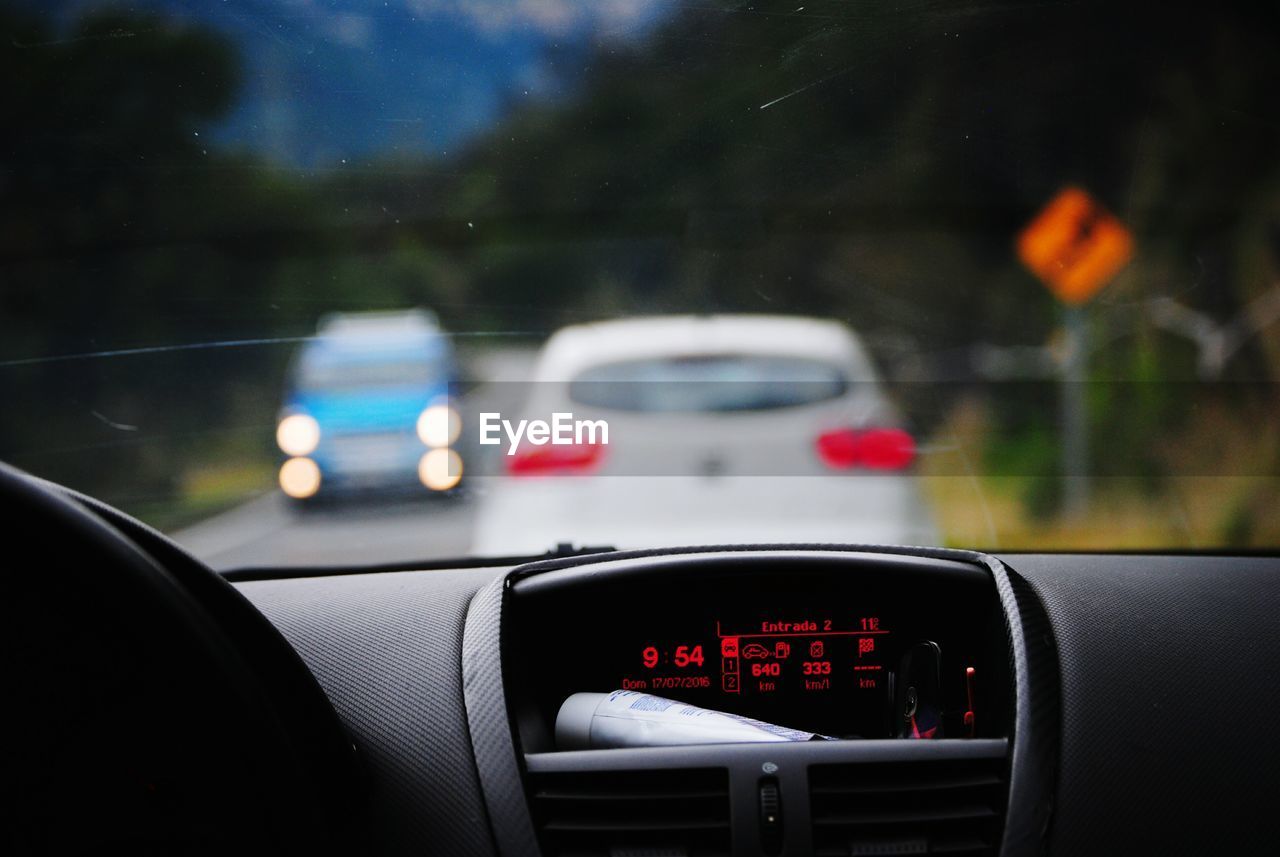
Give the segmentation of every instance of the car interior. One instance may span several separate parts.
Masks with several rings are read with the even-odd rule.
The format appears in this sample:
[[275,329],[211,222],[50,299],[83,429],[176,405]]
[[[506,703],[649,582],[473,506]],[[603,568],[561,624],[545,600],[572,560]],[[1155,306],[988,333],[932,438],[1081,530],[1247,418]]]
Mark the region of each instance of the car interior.
[[1272,4],[807,0],[0,0],[0,537],[6,581],[0,609],[9,728],[1,750],[0,857],[324,855],[383,857],[1258,857],[1280,848],[1280,296],[1280,17]]
[[[1,474],[6,545],[27,544],[52,575],[15,574],[5,603],[15,721],[5,769],[16,784],[8,835],[21,853],[213,852],[521,855],[552,854],[1235,853],[1267,850],[1279,742],[1266,720],[1278,697],[1273,681],[1276,558],[1244,555],[1014,554],[866,545],[726,545],[630,551],[565,551],[529,561],[446,568],[216,574],[157,532],[101,503],[7,468]],[[810,730],[828,739],[567,750],[557,743],[556,711],[579,688],[638,686],[637,651],[679,640],[700,648],[684,699]],[[859,682],[815,701],[795,685],[726,702],[725,676],[751,683],[747,636],[758,631],[769,659],[787,641],[812,663],[860,660]],[[729,638],[740,654],[734,674],[717,664]],[[836,651],[843,634],[875,644]]]

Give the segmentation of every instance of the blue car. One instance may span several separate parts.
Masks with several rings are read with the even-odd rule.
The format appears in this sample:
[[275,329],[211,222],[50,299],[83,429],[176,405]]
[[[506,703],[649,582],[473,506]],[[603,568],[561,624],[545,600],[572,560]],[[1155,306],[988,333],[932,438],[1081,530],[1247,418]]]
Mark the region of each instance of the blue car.
[[449,401],[450,384],[457,376],[455,356],[449,341],[429,311],[327,315],[314,338],[301,347],[291,366],[276,436],[277,444],[286,457],[279,470],[279,484],[284,493],[298,502],[324,495],[378,489],[405,489],[438,493],[454,490],[461,481],[463,460],[456,447],[461,428],[459,415]]

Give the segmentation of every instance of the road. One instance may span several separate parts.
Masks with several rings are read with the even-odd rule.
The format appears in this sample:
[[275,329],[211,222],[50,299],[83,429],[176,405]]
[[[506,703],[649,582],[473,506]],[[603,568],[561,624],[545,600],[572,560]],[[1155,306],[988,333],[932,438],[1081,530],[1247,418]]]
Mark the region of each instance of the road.
[[197,557],[216,568],[329,564],[373,564],[459,556],[469,553],[474,504],[467,498],[429,498],[414,502],[351,503],[301,512],[290,507],[279,492],[270,492],[208,520],[171,535]]
[[[475,505],[474,494],[443,497],[423,497],[412,500],[352,502],[304,510],[295,509],[278,491],[271,490],[202,522],[169,535],[203,561],[218,569],[259,566],[374,564],[464,556],[470,552]],[[479,384],[471,394],[473,407],[507,413],[519,407],[520,402],[508,401],[522,392],[518,382],[525,380],[536,352],[530,349],[507,348],[488,352],[470,361],[469,368]]]

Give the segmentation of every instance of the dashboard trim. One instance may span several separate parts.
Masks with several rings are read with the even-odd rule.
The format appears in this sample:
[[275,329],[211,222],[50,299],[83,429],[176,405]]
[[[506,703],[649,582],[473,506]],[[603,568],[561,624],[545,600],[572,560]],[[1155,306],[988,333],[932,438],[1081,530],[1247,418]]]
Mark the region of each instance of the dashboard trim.
[[[1051,815],[1058,742],[1058,691],[1055,648],[1044,613],[1032,590],[995,557],[977,552],[952,549],[871,545],[799,544],[694,547],[592,555],[536,562],[511,570],[500,583],[495,582],[477,594],[467,618],[462,655],[466,704],[482,787],[501,857],[520,857],[539,854],[523,786],[522,765],[539,766],[570,764],[575,754],[557,753],[562,762],[547,762],[545,753],[522,758],[514,742],[513,724],[500,667],[502,660],[501,609],[514,583],[547,572],[570,569],[590,577],[620,568],[631,574],[676,560],[734,558],[761,553],[775,560],[781,554],[818,554],[843,559],[893,562],[911,558],[949,562],[988,573],[994,581],[1004,617],[1012,664],[1014,702],[1008,801],[1001,851],[1002,855],[1038,854],[1044,851]],[[907,753],[928,752],[929,747],[894,741],[851,742],[849,748],[866,747],[861,753],[890,753],[899,760]],[[611,752],[646,753],[650,751],[596,751],[585,752],[602,766]],[[721,759],[735,751],[729,745],[711,748]],[[739,745],[744,753],[759,752],[760,745]],[[1026,626],[1038,629],[1029,648]],[[689,760],[691,748],[681,748],[681,760]],[[667,750],[658,747],[654,759]]]
[[976,738],[972,739],[944,739],[928,742],[906,742],[895,739],[823,742],[753,743],[642,748],[600,749],[526,754],[525,761],[529,772],[636,770],[669,767],[690,768],[728,766],[745,762],[756,768],[758,759],[781,760],[793,767],[826,764],[982,759],[997,759],[1007,756],[1010,741],[1003,738]]
[[533,823],[529,812],[511,726],[502,672],[500,635],[502,612],[510,577],[501,577],[483,586],[473,597],[464,623],[461,653],[461,668],[464,702],[479,780],[490,827],[500,857],[521,857],[539,854]]

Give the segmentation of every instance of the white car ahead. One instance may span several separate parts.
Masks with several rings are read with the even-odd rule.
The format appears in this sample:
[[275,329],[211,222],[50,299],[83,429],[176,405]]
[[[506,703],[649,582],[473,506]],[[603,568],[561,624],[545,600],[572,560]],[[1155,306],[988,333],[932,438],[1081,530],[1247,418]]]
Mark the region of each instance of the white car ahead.
[[912,471],[917,452],[858,338],[842,323],[808,318],[759,316],[674,316],[585,324],[559,330],[543,347],[520,415],[500,415],[514,427],[561,419],[565,444],[531,444],[527,433],[518,445],[501,432],[501,474],[481,478],[473,552],[490,555],[539,552],[552,546],[549,540],[630,548],[695,543],[831,542],[928,544],[937,541],[937,531]]

